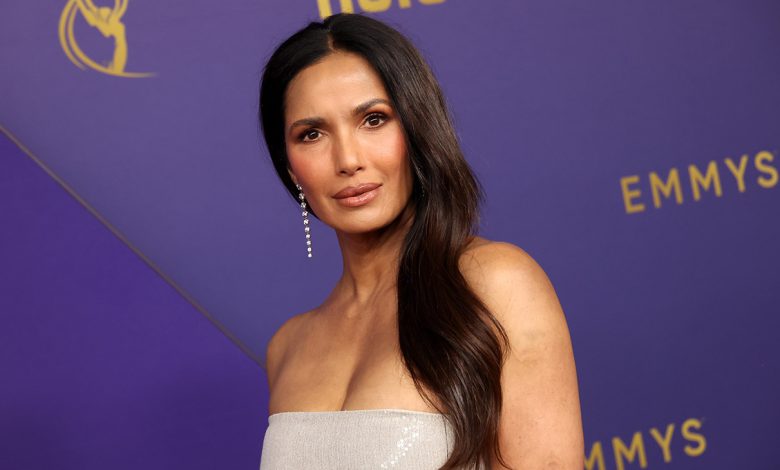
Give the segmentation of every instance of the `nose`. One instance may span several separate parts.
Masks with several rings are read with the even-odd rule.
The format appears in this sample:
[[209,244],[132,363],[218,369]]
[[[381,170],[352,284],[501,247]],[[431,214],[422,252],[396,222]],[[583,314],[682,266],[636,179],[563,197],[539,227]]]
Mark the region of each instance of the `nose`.
[[364,164],[359,145],[355,138],[347,133],[342,133],[336,140],[334,148],[334,156],[336,171],[341,175],[351,176],[359,171],[364,170]]

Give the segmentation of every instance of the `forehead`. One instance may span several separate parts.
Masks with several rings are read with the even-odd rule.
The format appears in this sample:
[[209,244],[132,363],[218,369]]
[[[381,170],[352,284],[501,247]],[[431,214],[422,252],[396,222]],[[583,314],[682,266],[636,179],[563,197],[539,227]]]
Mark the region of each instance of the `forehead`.
[[357,54],[340,51],[336,51],[298,73],[289,84],[285,96],[285,120],[289,121],[314,115],[323,115],[329,112],[346,112],[358,104],[374,98],[388,98],[380,76],[366,60]]

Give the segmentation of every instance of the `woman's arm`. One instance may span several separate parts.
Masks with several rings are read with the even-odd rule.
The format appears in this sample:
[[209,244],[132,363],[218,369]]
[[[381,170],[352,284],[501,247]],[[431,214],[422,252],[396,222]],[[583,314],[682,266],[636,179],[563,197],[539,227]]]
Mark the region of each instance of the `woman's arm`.
[[[525,251],[511,244],[491,242],[467,251],[461,260],[461,269],[468,282],[507,332],[512,350],[502,370],[503,405],[500,419],[499,442],[503,459],[513,469],[562,469],[581,470],[584,466],[584,447],[577,378],[570,336],[564,315],[552,284],[543,270]],[[504,468],[495,459],[491,467],[498,469]]]

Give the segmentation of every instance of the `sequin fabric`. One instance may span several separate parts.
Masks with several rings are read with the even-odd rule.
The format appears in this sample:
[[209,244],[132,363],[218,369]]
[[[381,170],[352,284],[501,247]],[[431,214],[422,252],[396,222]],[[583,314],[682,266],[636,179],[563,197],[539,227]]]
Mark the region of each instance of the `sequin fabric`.
[[384,469],[437,470],[446,460],[452,450],[453,432],[442,414],[394,409],[368,410],[283,412],[270,415],[263,443],[260,470],[297,469],[348,470]]

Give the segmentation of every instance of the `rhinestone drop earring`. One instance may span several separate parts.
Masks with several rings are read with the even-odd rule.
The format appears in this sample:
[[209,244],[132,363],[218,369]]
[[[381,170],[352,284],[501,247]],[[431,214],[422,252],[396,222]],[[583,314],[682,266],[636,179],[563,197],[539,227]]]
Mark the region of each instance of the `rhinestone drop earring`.
[[300,185],[296,183],[296,187],[299,191],[298,198],[300,202],[300,206],[302,213],[306,240],[307,250],[307,257],[312,259],[312,246],[309,221],[308,216],[307,205],[305,201],[305,196]]

